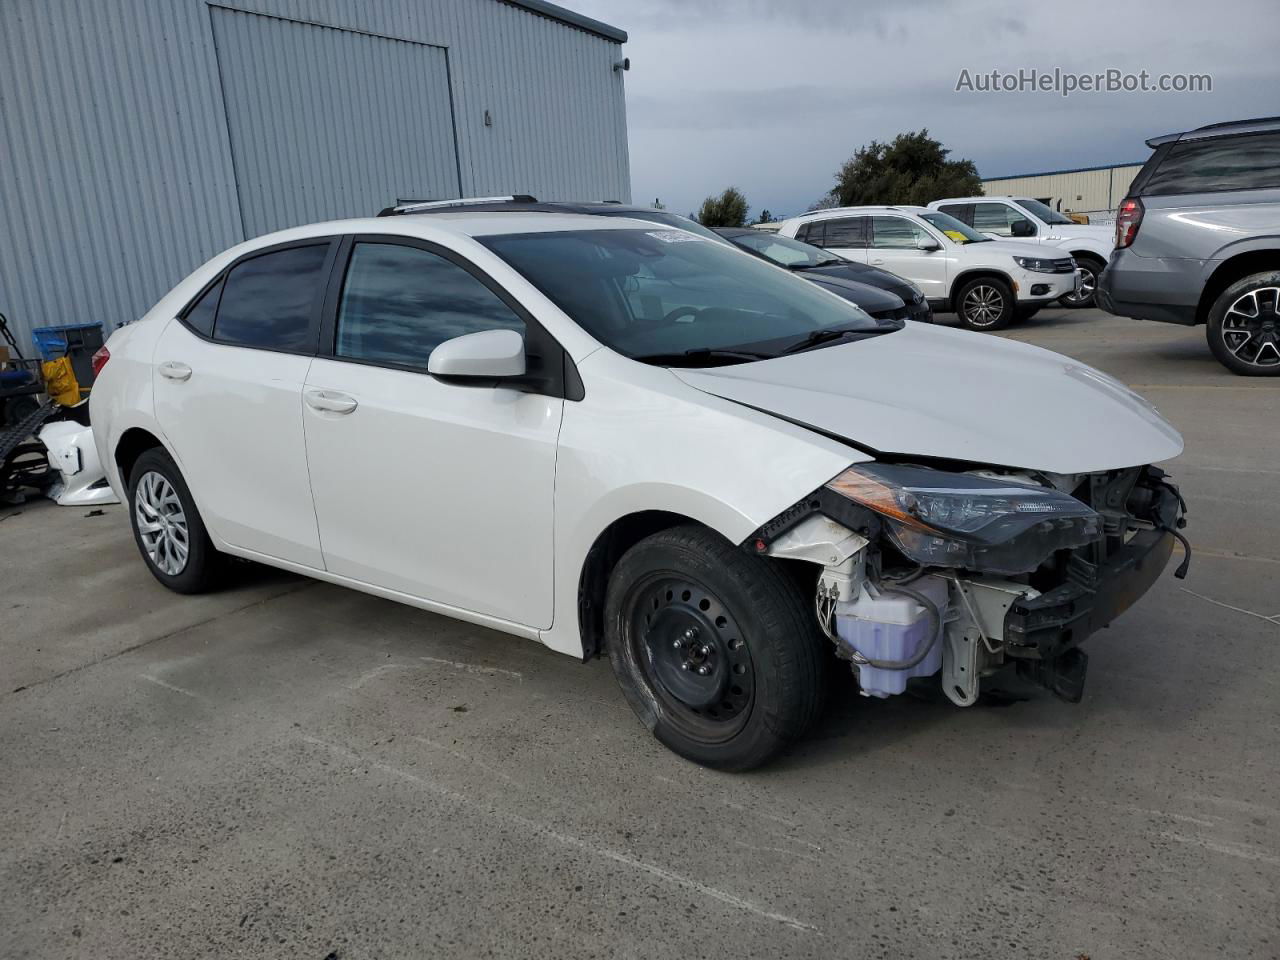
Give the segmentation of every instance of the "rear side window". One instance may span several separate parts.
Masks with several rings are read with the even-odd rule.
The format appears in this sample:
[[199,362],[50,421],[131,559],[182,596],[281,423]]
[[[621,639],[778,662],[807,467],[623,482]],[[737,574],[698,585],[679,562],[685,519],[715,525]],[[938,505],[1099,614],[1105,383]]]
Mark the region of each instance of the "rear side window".
[[214,324],[214,320],[224,283],[224,279],[219,279],[217,283],[209,289],[191,305],[183,319],[187,326],[206,337],[211,337]]
[[318,296],[323,286],[323,269],[329,248],[327,243],[277,250],[239,263],[227,275],[214,326],[214,339],[236,345],[289,352],[310,352],[313,348],[312,327]]
[[801,225],[796,234],[796,239],[820,247],[825,246],[824,233],[824,221],[814,221]]
[[867,246],[866,223],[866,218],[858,217],[826,220],[825,247],[854,247],[861,248]]
[[945,204],[938,207],[939,210],[952,216],[973,227],[973,204]]
[[1173,144],[1142,190],[1145,195],[1161,195],[1279,188],[1280,184],[1280,133],[1267,133],[1203,140],[1182,141]]
[[454,262],[421,248],[396,244],[360,242],[353,247],[337,317],[336,356],[376,363],[425,369],[432,350],[443,341],[466,334],[493,329],[512,329],[524,335],[525,323],[488,286]]

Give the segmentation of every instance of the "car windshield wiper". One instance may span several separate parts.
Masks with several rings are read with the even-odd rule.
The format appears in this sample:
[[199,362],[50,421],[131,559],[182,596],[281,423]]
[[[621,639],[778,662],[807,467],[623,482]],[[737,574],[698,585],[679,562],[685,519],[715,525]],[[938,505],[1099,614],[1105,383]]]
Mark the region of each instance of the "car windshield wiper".
[[789,345],[782,350],[782,354],[791,354],[800,352],[850,337],[854,335],[861,337],[871,336],[901,328],[896,326],[878,326],[874,328],[826,328],[813,331],[803,338]]
[[796,270],[803,270],[810,269],[832,265],[837,265],[846,262],[843,258],[833,257],[818,261],[814,263],[799,263],[791,265],[791,269]]
[[636,361],[657,365],[670,366],[701,366],[713,364],[721,365],[732,363],[773,359],[777,354],[733,349],[705,348],[696,348],[678,353],[659,353],[632,357]]

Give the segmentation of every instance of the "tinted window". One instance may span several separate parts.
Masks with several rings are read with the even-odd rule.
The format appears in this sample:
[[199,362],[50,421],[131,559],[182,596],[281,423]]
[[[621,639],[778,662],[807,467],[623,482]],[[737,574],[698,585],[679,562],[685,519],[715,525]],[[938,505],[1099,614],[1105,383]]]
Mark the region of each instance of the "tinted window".
[[925,230],[910,221],[900,217],[873,217],[873,239],[872,246],[878,248],[917,249],[917,238],[933,239]]
[[[1005,237],[1014,236],[1031,236],[1035,234],[1035,226],[1028,218],[1017,212],[1009,205],[1002,203],[978,203],[974,205],[972,226],[978,231],[990,233]],[[1026,224],[1015,232],[1014,223]]]
[[945,204],[938,207],[939,210],[967,223],[970,221],[972,214],[971,205],[961,204]]
[[683,358],[687,352],[740,348],[769,353],[823,328],[875,331],[883,328],[853,304],[825,292],[809,282],[723,244],[676,231],[619,229],[532,233],[477,238],[537,286],[584,330],[619,352],[630,357],[674,356],[677,363],[703,365],[718,361]]
[[824,225],[823,221],[815,221],[803,225],[799,228],[796,235],[796,239],[821,247],[825,245],[824,234]]
[[443,341],[465,334],[494,329],[512,329],[524,334],[524,324],[496,294],[471,274],[446,258],[416,247],[381,243],[356,243],[353,248],[338,313],[336,352],[338,356],[425,369],[431,351]]
[[866,218],[856,217],[850,218],[833,219],[825,221],[825,234],[824,247],[865,247],[867,243],[866,232]]
[[224,283],[222,279],[203,294],[189,309],[184,318],[187,325],[204,336],[211,336],[214,325],[214,320]]
[[230,271],[218,309],[214,332],[218,340],[245,346],[293,352],[310,352],[314,345],[311,339],[311,323],[318,294],[323,284],[322,270],[329,248],[326,244],[290,248],[259,256],[241,263]]
[[1177,194],[1274,188],[1280,187],[1280,132],[1206,140],[1174,143],[1142,191],[1147,194]]

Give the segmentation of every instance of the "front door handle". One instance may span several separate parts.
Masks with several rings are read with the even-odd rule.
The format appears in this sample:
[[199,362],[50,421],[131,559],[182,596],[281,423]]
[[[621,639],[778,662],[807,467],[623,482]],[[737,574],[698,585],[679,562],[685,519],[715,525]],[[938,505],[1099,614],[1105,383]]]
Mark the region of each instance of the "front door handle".
[[175,361],[167,361],[160,364],[158,368],[160,375],[168,379],[181,382],[189,380],[193,372],[191,367],[187,364]]
[[342,414],[350,414],[357,408],[358,404],[355,398],[340,392],[315,389],[306,391],[305,396],[306,403],[313,409],[318,411]]

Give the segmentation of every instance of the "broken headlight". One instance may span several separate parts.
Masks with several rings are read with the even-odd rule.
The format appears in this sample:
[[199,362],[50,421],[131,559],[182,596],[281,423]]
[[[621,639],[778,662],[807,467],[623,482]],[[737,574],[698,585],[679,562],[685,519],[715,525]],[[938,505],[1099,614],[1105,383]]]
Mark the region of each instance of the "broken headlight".
[[1100,537],[1099,515],[1079,500],[1050,488],[916,466],[869,463],[850,467],[827,484],[829,489],[882,515],[892,542],[908,559],[925,566],[955,567],[1006,574],[1032,571],[1057,550],[1078,548]]

